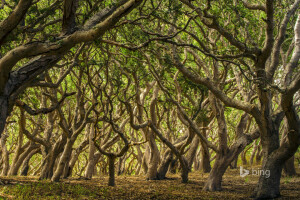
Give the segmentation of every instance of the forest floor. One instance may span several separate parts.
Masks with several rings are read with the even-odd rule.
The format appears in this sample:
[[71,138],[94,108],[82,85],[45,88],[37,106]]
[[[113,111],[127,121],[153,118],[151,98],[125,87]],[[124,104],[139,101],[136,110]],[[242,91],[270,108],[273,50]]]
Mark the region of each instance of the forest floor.
[[[243,178],[239,174],[239,169],[228,169],[223,179],[223,190],[219,192],[208,192],[202,191],[205,181],[208,175],[200,172],[193,172],[189,174],[189,182],[186,184],[181,183],[180,174],[172,175],[168,173],[168,179],[156,181],[148,181],[142,176],[116,176],[116,187],[107,187],[108,177],[98,178],[94,178],[91,180],[84,180],[76,178],[66,179],[58,183],[53,183],[48,180],[39,181],[36,177],[1,177],[1,180],[7,184],[0,186],[0,199],[20,199],[24,200],[29,199],[97,199],[134,199],[138,200],[147,199],[225,199],[248,199],[253,191],[258,179],[258,175],[249,175]],[[281,182],[281,199],[300,199],[300,176],[296,177],[282,177]]]

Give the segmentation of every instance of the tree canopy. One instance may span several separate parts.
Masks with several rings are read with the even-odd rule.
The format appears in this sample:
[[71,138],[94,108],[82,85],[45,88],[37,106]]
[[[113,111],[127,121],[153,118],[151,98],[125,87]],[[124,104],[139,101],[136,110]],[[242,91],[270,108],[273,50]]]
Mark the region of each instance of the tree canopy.
[[[90,180],[99,171],[109,175],[109,185],[115,186],[115,173],[144,174],[149,180],[163,180],[168,172],[179,169],[183,183],[187,183],[189,171],[201,169],[209,175],[202,190],[217,191],[222,189],[222,178],[228,167],[235,168],[241,163],[245,166],[248,159],[253,165],[255,156],[262,170],[270,172],[269,176],[262,174],[253,193],[254,199],[280,197],[280,180],[283,169],[286,175],[296,175],[294,160],[299,157],[300,134],[299,107],[300,71],[299,67],[300,49],[300,31],[299,0],[274,1],[270,0],[217,1],[213,0],[96,0],[2,0],[0,16],[0,98],[1,169],[2,176],[13,175],[33,175],[56,182],[63,178],[80,175]],[[34,165],[38,170],[30,170]]]

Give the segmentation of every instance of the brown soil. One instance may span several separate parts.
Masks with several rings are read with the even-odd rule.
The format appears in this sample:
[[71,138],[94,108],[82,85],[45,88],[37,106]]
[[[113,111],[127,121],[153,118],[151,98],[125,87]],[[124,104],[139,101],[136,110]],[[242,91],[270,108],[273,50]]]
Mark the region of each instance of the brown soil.
[[[239,170],[227,170],[223,180],[223,191],[217,192],[208,192],[202,191],[203,186],[208,175],[200,172],[194,172],[189,174],[189,182],[186,184],[181,183],[180,175],[168,175],[168,179],[157,181],[148,181],[142,176],[116,176],[116,187],[107,187],[108,177],[98,178],[94,178],[91,180],[83,180],[74,178],[63,180],[59,183],[52,183],[48,180],[38,181],[36,177],[2,177],[1,180],[7,184],[0,186],[0,196],[10,199],[134,199],[138,200],[147,199],[236,199],[250,199],[249,197],[253,191],[259,176],[250,175],[243,178],[239,176]],[[283,177],[281,180],[281,191],[282,197],[278,199],[300,199],[300,177]]]

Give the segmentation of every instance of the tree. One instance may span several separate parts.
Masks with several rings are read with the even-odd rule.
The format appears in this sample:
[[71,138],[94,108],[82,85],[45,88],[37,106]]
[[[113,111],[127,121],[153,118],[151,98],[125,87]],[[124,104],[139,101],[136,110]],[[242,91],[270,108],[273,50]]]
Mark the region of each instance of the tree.
[[0,155],[0,169],[3,175],[38,175],[40,179],[50,179],[54,181],[84,174],[84,178],[89,179],[98,174],[110,175],[109,185],[115,186],[115,169],[117,165],[117,174],[141,174],[142,168],[147,180],[162,180],[168,176],[168,171],[180,170],[183,183],[188,182],[189,171],[202,167],[203,171],[210,173],[203,189],[211,191],[221,190],[223,175],[229,166],[236,168],[240,153],[242,160],[246,163],[247,152],[251,151],[250,164],[262,158],[262,170],[270,170],[270,177],[261,175],[253,195],[254,198],[277,198],[280,194],[280,181],[282,168],[288,174],[293,174],[293,160],[300,143],[299,100],[300,79],[299,66],[300,17],[298,12],[300,0],[273,1],[269,0],[235,1],[215,1],[211,0],[195,1],[180,0],[176,1],[165,0],[91,1],[66,0],[14,1],[3,1],[0,17],[0,139]]
[[[211,1],[207,1],[206,7],[202,8],[189,1],[182,0],[181,2],[196,12],[199,20],[199,29],[203,26],[213,30],[223,40],[221,41],[227,48],[232,47],[232,53],[228,54],[220,52],[216,54],[212,53],[200,40],[196,41],[201,45],[200,51],[220,62],[229,60],[227,58],[236,59],[238,63],[230,63],[239,67],[244,72],[241,65],[247,68],[247,76],[245,73],[245,78],[252,81],[256,85],[255,92],[257,99],[253,102],[247,102],[229,97],[221,89],[216,87],[214,81],[194,73],[189,70],[175,57],[175,65],[184,75],[194,82],[205,86],[219,99],[227,106],[242,110],[254,117],[260,132],[264,157],[263,166],[263,170],[270,170],[271,174],[270,178],[261,176],[254,194],[255,198],[274,198],[280,195],[279,189],[282,165],[296,152],[299,145],[299,119],[294,106],[293,97],[300,87],[299,80],[299,74],[293,75],[298,70],[293,70],[298,66],[299,54],[298,36],[299,32],[299,16],[295,24],[295,42],[290,44],[291,48],[294,48],[294,52],[290,59],[281,64],[280,57],[288,57],[292,51],[286,51],[287,55],[284,55],[285,51],[280,51],[283,47],[289,22],[299,6],[300,1],[295,1],[293,5],[288,9],[285,15],[280,18],[275,17],[276,10],[274,1],[266,1],[265,5],[252,5],[247,2],[240,3],[228,6],[230,13],[222,13],[222,15],[233,15],[243,27],[248,27],[248,30],[257,31],[251,24],[257,26],[257,21],[247,23],[241,17],[242,13],[246,17],[241,11],[246,9],[247,13],[254,13],[248,15],[253,17],[260,13],[264,13],[266,17],[265,21],[260,25],[266,34],[259,41],[255,41],[251,34],[246,32],[235,32],[235,27],[232,22],[227,23],[216,14],[219,7]],[[282,120],[282,114],[283,112],[288,120],[290,133],[288,142],[280,146],[279,143],[279,126]],[[285,71],[283,76],[285,81],[276,85],[274,83],[276,79],[276,71],[283,70],[279,65],[283,65]],[[281,101],[279,110],[274,110],[273,100],[274,92],[281,95]],[[233,14],[234,9],[238,6],[244,8],[238,10]],[[275,22],[280,23],[278,31],[275,27]],[[195,46],[187,44],[176,44],[179,46]],[[277,36],[275,39],[275,29],[277,32]],[[252,76],[251,78],[247,77],[248,74]]]
[[[0,61],[0,103],[1,107],[0,120],[0,133],[3,132],[7,118],[11,112],[20,93],[21,93],[34,82],[39,75],[51,68],[73,47],[79,43],[93,41],[102,37],[106,31],[110,30],[119,20],[142,2],[141,0],[124,1],[120,1],[95,13],[93,16],[88,16],[90,20],[85,20],[81,21],[83,27],[73,31],[75,27],[74,19],[77,6],[77,1],[67,0],[64,3],[63,24],[62,24],[64,36],[61,36],[57,33],[53,41],[46,41],[46,38],[41,38],[40,40],[32,42],[26,42],[3,52]],[[4,46],[4,42],[8,43],[9,40],[4,40],[17,26],[21,20],[23,20],[28,10],[31,5],[32,1],[20,1],[14,11],[1,22],[0,27],[3,32],[1,35],[2,48]],[[14,68],[18,62],[30,57],[36,57],[15,70]],[[36,24],[41,23],[46,16],[45,15],[37,19]],[[94,4],[97,8],[98,3]],[[25,22],[28,23],[25,17]],[[48,8],[52,9],[53,7]]]

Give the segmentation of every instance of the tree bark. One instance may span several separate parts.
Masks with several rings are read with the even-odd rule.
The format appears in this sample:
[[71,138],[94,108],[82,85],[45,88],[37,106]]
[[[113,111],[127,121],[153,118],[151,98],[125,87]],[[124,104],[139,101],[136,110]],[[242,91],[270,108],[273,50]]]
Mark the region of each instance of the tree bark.
[[63,171],[67,162],[70,157],[72,152],[72,148],[74,141],[69,138],[68,138],[65,146],[61,156],[57,167],[51,179],[54,182],[58,182],[60,178],[63,173]]
[[64,178],[66,178],[72,175],[73,170],[76,162],[78,162],[78,159],[80,154],[88,143],[89,143],[89,141],[85,139],[85,140],[81,142],[81,143],[73,152],[71,156],[71,158],[69,164],[68,172],[64,172],[65,174],[64,173]]
[[[39,42],[29,43],[9,51],[5,56],[0,59],[0,108],[1,106],[0,115],[0,137],[3,132],[7,118],[13,108],[17,96],[25,90],[36,77],[50,68],[59,61],[66,52],[76,44],[86,41],[92,41],[101,37],[105,32],[113,27],[121,18],[129,13],[143,2],[142,0],[134,0],[130,1],[122,1],[114,5],[109,9],[104,9],[90,18],[84,26],[84,30],[77,31],[69,35],[68,37],[62,37],[59,42],[55,42],[58,48],[50,56],[45,54],[51,52],[49,42]],[[9,17],[0,24],[1,28],[5,28],[7,23],[8,30],[2,29],[3,33],[0,33],[0,38],[1,42],[9,32],[13,30],[26,13],[31,4],[32,0],[21,0],[17,6],[18,12],[13,12],[11,16],[18,14],[18,17],[14,17],[9,21]],[[24,58],[35,57],[33,56],[43,55],[41,57],[29,62],[18,70],[16,71],[11,71],[17,62]],[[73,21],[74,17],[73,14],[66,16],[66,20]],[[75,3],[74,5],[68,8],[76,8]],[[69,14],[75,9],[71,9]],[[65,43],[66,38],[69,42]]]
[[[283,167],[283,171],[286,176],[293,176],[297,175],[295,168],[294,161],[294,156],[293,156],[285,162]],[[281,138],[280,145],[282,145],[286,142],[288,142],[288,123],[286,117],[284,120],[284,130],[283,128],[284,132],[282,134]]]
[[0,114],[0,136],[1,136],[5,128],[6,122],[6,120],[9,114],[8,107],[8,98],[4,96],[3,95],[2,97],[0,93],[0,107],[1,107]]
[[20,22],[24,17],[27,11],[30,7],[32,3],[32,0],[20,0],[18,3],[18,5],[16,7],[5,20],[1,21],[0,26],[0,46],[4,43],[5,39],[14,29]]
[[263,172],[266,173],[270,173],[270,176],[261,175],[260,177],[254,193],[253,197],[257,199],[264,199],[275,198],[280,196],[280,182],[282,167],[282,163],[281,165],[278,161],[277,162],[275,157],[267,157],[266,162],[262,168]]
[[88,179],[91,179],[94,173],[94,170],[95,166],[98,162],[101,156],[101,152],[100,154],[99,152],[95,154],[94,153],[93,158],[89,158],[87,167],[86,168],[84,177]]
[[109,179],[108,186],[115,186],[115,167],[114,165],[115,161],[115,157],[113,156],[108,156],[107,159],[108,157],[109,167]]
[[46,179],[51,179],[51,178],[53,175],[55,163],[58,158],[59,154],[62,152],[65,145],[67,141],[66,137],[61,136],[61,137],[54,145],[54,146],[49,149],[45,149],[45,150],[43,153],[44,161],[42,165],[42,168],[39,180]]
[[2,171],[1,176],[6,176],[8,175],[9,167],[9,153],[7,149],[6,142],[8,135],[6,134],[2,134],[1,136],[0,143],[1,141],[1,146],[3,162],[3,167]]
[[[158,169],[157,178],[160,180],[164,179],[169,168],[169,166],[173,160],[173,156],[174,152],[173,153],[172,149],[167,149],[164,154],[163,159],[160,164]],[[185,146],[187,146],[187,142],[192,141],[191,138],[189,141],[189,134],[185,134],[185,135],[181,137],[176,140],[174,146],[176,149],[180,150]]]
[[254,158],[255,156],[258,152],[258,147],[260,144],[256,141],[255,140],[254,144],[252,152],[251,151],[250,162],[249,160],[251,167],[254,163]]
[[153,133],[152,132],[150,136],[150,132],[149,131],[148,142],[149,140],[150,153],[150,157],[148,161],[147,179],[150,180],[157,180],[157,171],[160,159],[160,154],[156,143],[154,137]]
[[[146,132],[147,140],[148,138],[148,143],[150,150],[150,158],[148,162],[148,166],[147,177],[148,180],[154,180],[158,179],[157,175],[157,171],[160,160],[160,154],[159,150],[155,141],[155,135],[153,131],[149,131],[149,129],[147,134]],[[156,124],[156,115],[155,108],[157,101],[158,94],[159,88],[160,87],[156,86],[154,88],[153,94],[150,105],[151,120]]]
[[293,156],[285,162],[283,169],[286,176],[295,176],[297,175],[294,163],[294,156]]
[[200,166],[199,166],[201,170],[205,173],[209,173],[211,170],[210,159],[210,155],[209,150],[206,144],[204,144],[203,146],[202,144],[201,155],[201,159]]
[[40,152],[40,148],[38,148],[33,151],[31,151],[25,159],[22,165],[22,166],[20,174],[22,176],[26,176],[28,175],[29,167],[30,167],[29,164],[30,159],[37,153]]
[[[261,106],[261,118],[257,117],[255,119],[262,133],[261,139],[263,150],[263,163],[262,170],[266,172],[268,169],[270,172],[270,176],[268,177],[261,175],[259,181],[252,197],[259,199],[266,198],[275,198],[280,196],[280,182],[281,174],[284,163],[294,155],[298,148],[300,143],[300,122],[298,114],[295,109],[293,99],[295,94],[300,88],[300,79],[298,75],[294,81],[290,80],[293,74],[293,70],[298,66],[300,55],[300,16],[299,14],[294,28],[295,34],[295,46],[292,57],[287,65],[285,71],[287,72],[284,79],[286,88],[284,93],[282,95],[280,105],[288,123],[288,141],[280,145],[279,138],[279,126],[282,119],[272,119],[269,113],[271,109],[271,104],[272,100],[270,92],[263,90],[267,83],[258,87],[258,93]],[[273,1],[267,1],[267,6],[269,6],[270,12],[270,17],[273,17]],[[265,74],[264,69],[257,73],[259,78],[264,78],[270,74]],[[296,1],[291,7],[295,11],[299,6],[300,1]],[[273,30],[272,27],[269,31],[271,36]],[[283,25],[287,26],[288,21]],[[288,12],[291,14],[292,10]],[[278,52],[280,45],[277,49]],[[285,19],[288,19],[287,15]]]
[[203,190],[210,191],[219,191],[221,190],[221,186],[222,178],[227,168],[231,162],[232,160],[230,161],[227,156],[228,156],[229,150],[227,144],[227,126],[224,113],[224,105],[219,101],[221,100],[216,99],[214,95],[210,92],[209,95],[209,101],[213,112],[216,117],[218,125],[218,135],[219,143],[218,152],[216,152],[216,159],[213,167],[203,189]]
[[173,155],[172,151],[168,149],[164,154],[163,157],[162,161],[158,169],[157,176],[158,179],[160,180],[164,179],[169,168],[170,164],[171,163],[173,159]]
[[13,175],[14,176],[18,174],[19,169],[21,166],[23,162],[26,158],[31,152],[37,150],[35,149],[39,148],[39,145],[37,145],[33,143],[31,143],[29,147],[22,153],[21,154],[17,161],[17,162],[13,163],[15,164],[11,166],[11,170],[9,171],[9,175]]
[[191,144],[191,146],[188,152],[187,157],[188,165],[190,172],[192,168],[192,166],[193,165],[196,155],[200,142],[200,140],[198,136],[195,136]]
[[63,16],[62,31],[63,34],[70,34],[74,31],[73,29],[75,28],[76,24],[75,20],[77,5],[78,7],[78,0],[64,0]]
[[222,155],[217,155],[216,160],[207,180],[204,186],[203,190],[208,191],[221,191],[222,189],[221,185],[222,181],[222,178],[226,170],[230,163],[230,161],[228,164],[228,159]]
[[[210,160],[210,156],[209,149],[206,143],[201,140],[200,141],[201,147],[202,147],[201,149],[200,166],[199,166],[204,173],[209,173],[211,170]],[[206,129],[202,129],[202,134],[205,138],[207,137],[206,132],[207,132]],[[202,126],[205,127],[209,124],[205,122],[202,122]]]

